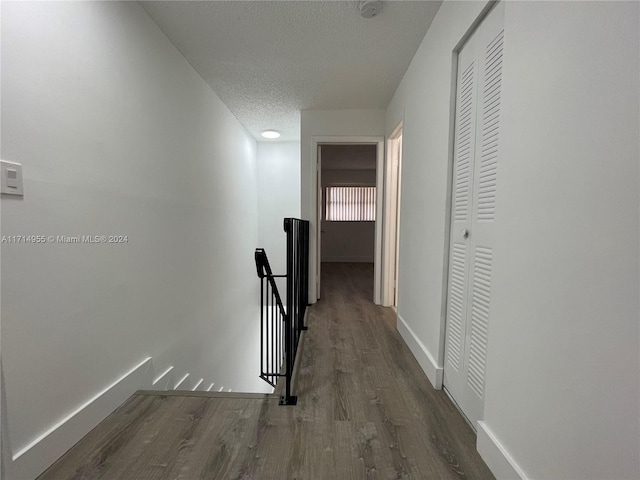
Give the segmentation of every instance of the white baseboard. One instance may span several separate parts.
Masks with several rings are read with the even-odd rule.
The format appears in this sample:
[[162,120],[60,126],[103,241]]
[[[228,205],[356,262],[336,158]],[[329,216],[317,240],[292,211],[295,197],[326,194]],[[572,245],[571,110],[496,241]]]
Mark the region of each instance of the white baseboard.
[[398,330],[404,340],[433,386],[437,389],[442,389],[443,377],[443,368],[438,366],[437,362],[433,358],[427,349],[411,328],[399,314],[398,316]]
[[489,428],[484,421],[479,421],[478,424],[476,448],[485,462],[496,478],[498,480],[527,480],[527,477],[519,466]]
[[329,263],[374,263],[373,257],[367,256],[329,256],[327,257],[322,257],[320,262]]
[[77,407],[74,411],[27,444],[16,448],[11,448],[11,458],[5,458],[3,462],[7,479],[18,479],[23,480],[34,479],[45,470],[100,422],[119,406],[137,390],[151,386],[152,378],[151,358],[150,357],[135,366],[84,404]]

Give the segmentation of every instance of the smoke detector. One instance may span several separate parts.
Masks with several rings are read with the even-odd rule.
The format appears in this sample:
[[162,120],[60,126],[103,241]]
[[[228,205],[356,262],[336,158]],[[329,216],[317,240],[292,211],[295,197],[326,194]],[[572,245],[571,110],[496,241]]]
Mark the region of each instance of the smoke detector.
[[359,9],[360,13],[363,18],[372,18],[377,16],[382,10],[382,1],[378,0],[362,0],[359,5]]

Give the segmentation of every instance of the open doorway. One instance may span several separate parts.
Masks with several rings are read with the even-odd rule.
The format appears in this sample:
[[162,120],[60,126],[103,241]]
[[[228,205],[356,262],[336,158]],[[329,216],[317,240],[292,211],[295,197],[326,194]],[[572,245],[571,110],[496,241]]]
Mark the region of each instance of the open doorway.
[[370,290],[372,299],[374,286],[373,269],[375,258],[376,185],[376,152],[377,148],[376,144],[354,145],[328,145],[319,145],[321,162],[320,182],[321,190],[320,200],[322,205],[320,223],[321,240],[320,245],[320,260],[322,264],[335,263],[358,263],[366,272],[370,271]]
[[401,172],[402,156],[402,124],[400,124],[388,139],[387,146],[387,155],[385,163],[385,195],[384,202],[385,208],[384,231],[384,252],[383,281],[384,287],[382,305],[397,308],[398,302],[398,282],[400,243]]
[[374,137],[352,139],[343,138],[338,141],[315,139],[315,149],[317,163],[316,256],[316,297],[321,298],[321,279],[322,263],[356,263],[362,265],[369,265],[373,270],[372,291],[373,303],[381,304],[382,193],[383,187],[382,180],[383,174],[384,142],[382,138]]

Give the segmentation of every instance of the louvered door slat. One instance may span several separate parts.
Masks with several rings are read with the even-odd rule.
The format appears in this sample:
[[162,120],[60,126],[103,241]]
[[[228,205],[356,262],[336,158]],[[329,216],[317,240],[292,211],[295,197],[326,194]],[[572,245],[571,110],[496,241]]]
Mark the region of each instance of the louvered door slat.
[[464,344],[463,337],[463,323],[465,320],[465,304],[466,300],[465,291],[466,287],[465,274],[467,260],[466,257],[466,245],[462,243],[454,243],[451,256],[451,268],[449,294],[448,328],[447,337],[447,361],[456,371],[460,370],[462,363],[462,349]]
[[493,221],[495,217],[495,207],[497,179],[497,164],[499,152],[500,113],[502,81],[503,45],[504,33],[502,29],[486,47],[485,59],[484,86],[482,96],[481,121],[482,138],[481,153],[479,160],[480,180],[478,187],[478,196],[485,200],[477,205],[477,217],[479,221]]
[[490,304],[491,280],[493,253],[491,248],[477,247],[475,251],[474,260],[472,289],[471,328],[467,380],[469,385],[476,394],[482,398],[484,393],[484,385],[488,336],[488,328]]
[[475,140],[474,134],[475,100],[474,90],[475,74],[475,63],[470,63],[463,72],[461,78],[462,83],[458,100],[456,147],[455,174],[454,215],[456,221],[465,222],[468,217],[470,186],[472,180],[470,167]]

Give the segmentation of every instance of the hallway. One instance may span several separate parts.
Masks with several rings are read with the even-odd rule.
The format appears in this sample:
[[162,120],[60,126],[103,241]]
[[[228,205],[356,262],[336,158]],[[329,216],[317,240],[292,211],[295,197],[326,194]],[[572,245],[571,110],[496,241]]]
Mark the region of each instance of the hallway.
[[133,396],[41,476],[40,480],[86,479],[98,478],[111,480],[162,479],[306,479],[310,480],[347,479],[489,479],[493,477],[476,452],[474,434],[444,392],[434,390],[395,329],[395,315],[391,309],[374,306],[372,302],[373,268],[370,264],[332,264],[322,265],[322,299],[309,309],[308,330],[304,335],[294,393],[298,395],[298,406],[280,407],[274,395],[210,394],[203,392],[173,392],[163,395],[153,392],[140,392]]

